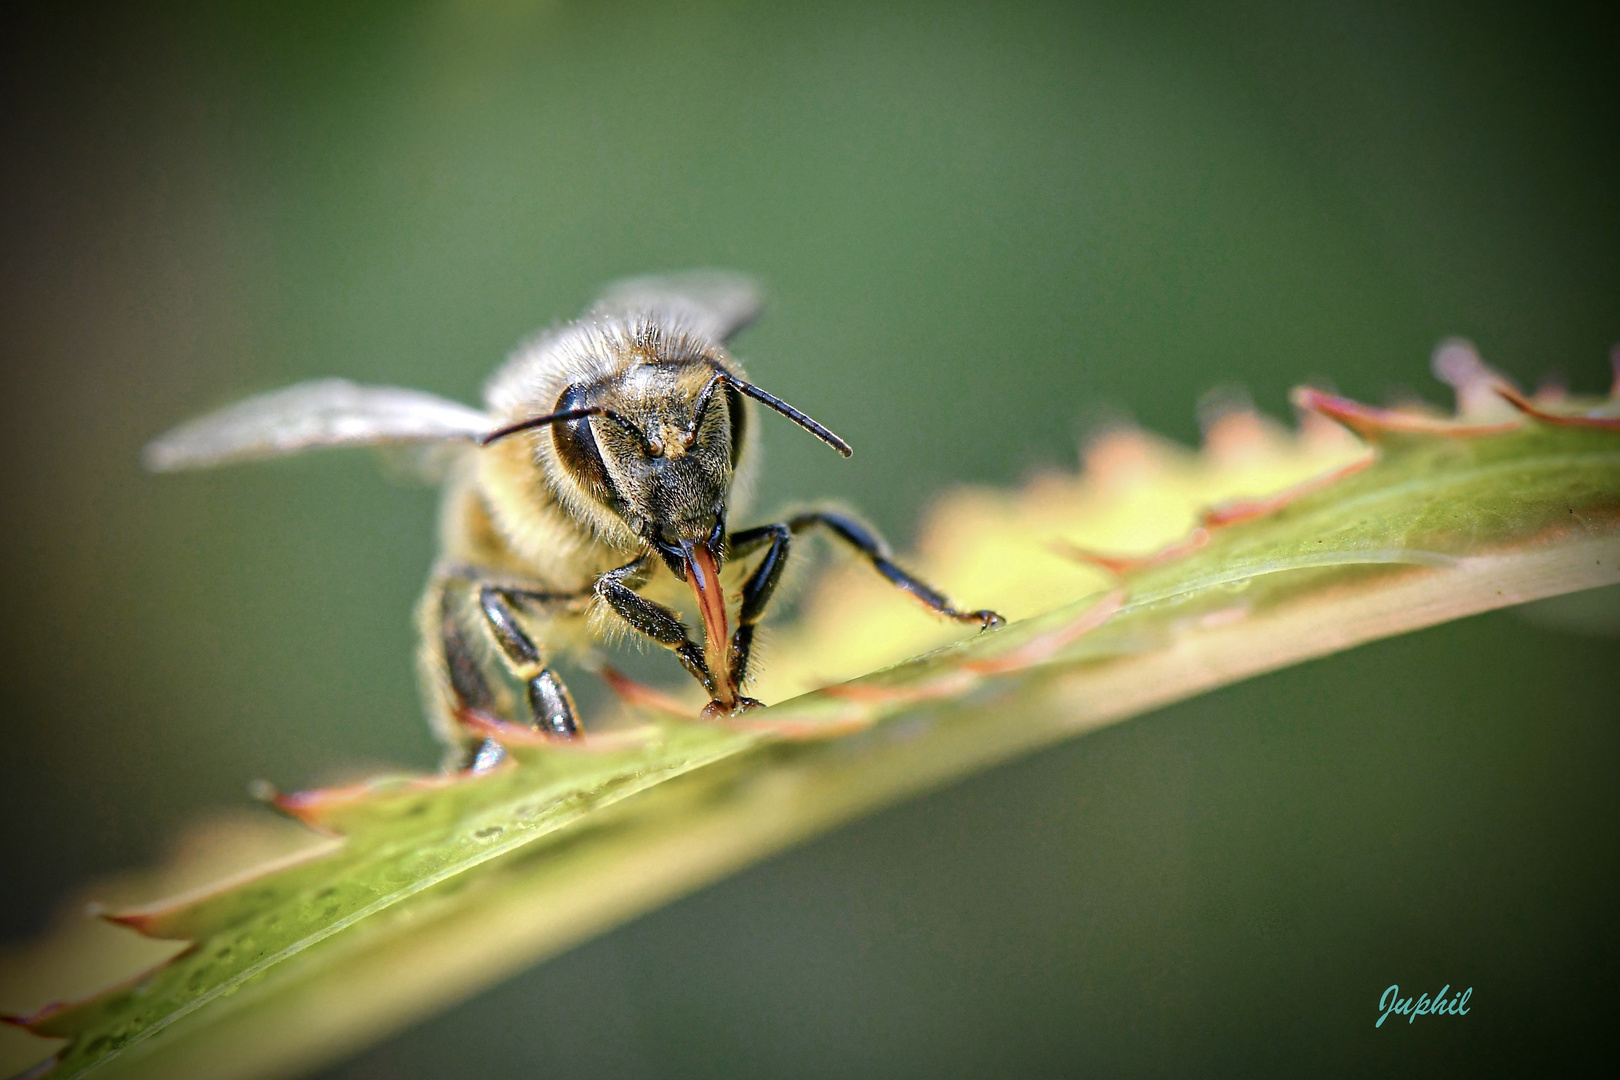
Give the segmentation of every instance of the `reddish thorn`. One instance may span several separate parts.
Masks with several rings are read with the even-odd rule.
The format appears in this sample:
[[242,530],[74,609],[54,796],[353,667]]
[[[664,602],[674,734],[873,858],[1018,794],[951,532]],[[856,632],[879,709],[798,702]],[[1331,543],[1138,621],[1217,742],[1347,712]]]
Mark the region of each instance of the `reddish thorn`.
[[1560,377],[1548,375],[1539,382],[1531,399],[1541,405],[1557,404],[1567,399],[1569,395],[1568,387]]
[[17,1075],[13,1080],[43,1080],[53,1072],[60,1063],[61,1054],[56,1054],[45,1061]]
[[1620,416],[1597,416],[1553,413],[1539,407],[1515,388],[1506,384],[1496,386],[1497,393],[1520,411],[1541,422],[1556,426],[1577,427],[1603,430],[1620,431]]
[[269,803],[277,810],[320,832],[332,834],[327,819],[331,812],[368,799],[391,796],[408,791],[421,791],[444,787],[468,779],[470,774],[447,774],[413,777],[404,784],[380,787],[371,780],[337,787],[311,789],[298,792],[277,794]]
[[[561,736],[506,722],[474,710],[466,710],[457,717],[463,727],[476,734],[495,739],[504,746],[544,747],[551,750],[589,752],[629,748],[642,744],[645,740],[644,730],[636,729],[600,735],[581,734],[571,737]],[[456,774],[452,776],[429,778],[434,781],[454,781],[488,775],[494,771],[510,767],[510,763],[504,762],[493,770],[476,774]]]
[[684,719],[690,717],[690,709],[662,691],[632,678],[604,663],[597,672],[603,680],[620,699],[632,707],[649,709]]
[[467,709],[457,713],[457,720],[460,725],[473,733],[494,739],[503,745],[542,746],[551,746],[571,740],[527,727],[507,722],[476,710]]
[[1244,397],[1215,405],[1204,422],[1202,447],[1207,455],[1217,460],[1238,460],[1265,451],[1271,436],[1270,422],[1265,418]]
[[324,829],[326,812],[338,806],[358,801],[370,790],[364,782],[341,787],[312,789],[296,792],[275,794],[268,802],[279,811],[313,828]]
[[1271,514],[1300,498],[1330,485],[1369,466],[1375,458],[1370,456],[1312,478],[1267,498],[1248,500],[1234,500],[1214,506],[1203,513],[1201,521],[1205,529],[1215,529]]
[[158,913],[154,911],[136,911],[123,912],[99,912],[98,917],[107,922],[126,927],[145,936],[156,937],[153,931],[157,921]]
[[1467,437],[1502,433],[1516,430],[1520,425],[1514,421],[1489,424],[1472,424],[1406,410],[1369,406],[1344,397],[1307,387],[1295,387],[1290,396],[1296,407],[1321,414],[1340,423],[1372,442],[1391,434],[1436,435],[1454,437]]
[[1452,386],[1456,394],[1456,419],[1486,417],[1499,411],[1494,389],[1497,384],[1507,381],[1505,377],[1485,363],[1472,343],[1460,338],[1452,338],[1441,343],[1432,356],[1431,369],[1436,378]]
[[[190,937],[183,933],[177,934],[172,929],[165,933],[163,919],[191,909],[201,900],[228,891],[244,880],[247,874],[215,883],[206,889],[188,893],[144,908],[121,912],[98,912],[96,917],[113,924],[125,927],[154,941],[191,941]],[[285,864],[278,861],[250,872],[254,876],[271,873]]]
[[943,675],[931,681],[913,686],[899,687],[865,685],[857,682],[824,687],[820,692],[833,698],[863,704],[881,705],[936,700],[952,696],[965,690],[977,680],[964,668]]
[[1133,425],[1114,425],[1104,429],[1088,439],[1083,451],[1083,470],[1088,478],[1106,487],[1125,486],[1154,468],[1161,452],[1150,436]]
[[747,720],[742,713],[720,718],[716,721],[739,731],[766,733],[798,741],[837,737],[868,728],[872,719],[858,712],[844,718],[828,721],[802,721],[765,719]]
[[1045,662],[1063,649],[1110,619],[1124,605],[1126,590],[1116,588],[1090,607],[1075,621],[1050,634],[1036,638],[1001,656],[962,664],[963,670],[981,675],[995,675],[1028,668]]
[[287,793],[277,793],[270,802],[276,809],[310,825],[318,827],[322,824],[322,812],[335,806],[359,800],[365,794],[366,785],[361,783],[337,788],[316,789]]
[[1172,561],[1199,549],[1209,542],[1209,531],[1202,527],[1196,527],[1183,540],[1170,544],[1147,556],[1122,556],[1108,555],[1085,549],[1062,540],[1054,541],[1050,548],[1061,556],[1094,565],[1118,576],[1122,576],[1132,571]]
[[0,1023],[25,1030],[38,1035],[44,1035],[37,1029],[49,1018],[67,1008],[74,1003],[65,1001],[52,1001],[30,1014],[18,1014],[10,1013],[0,1014]]
[[1194,622],[1198,628],[1208,630],[1235,624],[1244,620],[1249,616],[1251,609],[1247,604],[1237,604],[1200,615]]
[[841,700],[862,704],[883,704],[906,698],[912,690],[880,686],[868,686],[857,683],[844,683],[822,687],[818,692],[826,696]]

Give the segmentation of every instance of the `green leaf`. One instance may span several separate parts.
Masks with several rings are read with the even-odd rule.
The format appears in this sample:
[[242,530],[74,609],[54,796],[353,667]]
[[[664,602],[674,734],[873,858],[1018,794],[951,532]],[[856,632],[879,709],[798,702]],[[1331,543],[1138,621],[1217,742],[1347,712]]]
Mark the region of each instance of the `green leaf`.
[[[918,558],[959,596],[1024,615],[1000,631],[952,642],[909,661],[795,695],[874,657],[939,641],[939,628],[905,614],[890,594],[836,574],[811,597],[804,623],[781,641],[764,697],[779,703],[729,726],[692,721],[695,707],[631,687],[641,725],[565,746],[516,728],[473,719],[508,742],[512,763],[482,777],[388,777],[355,787],[277,798],[280,809],[341,842],[195,895],[113,917],[141,934],[192,942],[179,956],[116,988],[18,1021],[36,1034],[67,1039],[49,1075],[240,1077],[288,1074],[347,1052],[542,958],[771,852],[919,790],[1040,746],[1260,672],[1450,618],[1620,580],[1620,410],[1609,402],[1531,401],[1479,367],[1458,379],[1462,417],[1366,407],[1312,390],[1297,395],[1310,420],[1298,434],[1282,434],[1247,412],[1226,416],[1198,457],[1173,451],[1136,432],[1117,432],[1094,446],[1085,475],[1042,479],[1020,494],[968,493],[946,502]],[[1321,424],[1325,416],[1356,430],[1365,443]]]

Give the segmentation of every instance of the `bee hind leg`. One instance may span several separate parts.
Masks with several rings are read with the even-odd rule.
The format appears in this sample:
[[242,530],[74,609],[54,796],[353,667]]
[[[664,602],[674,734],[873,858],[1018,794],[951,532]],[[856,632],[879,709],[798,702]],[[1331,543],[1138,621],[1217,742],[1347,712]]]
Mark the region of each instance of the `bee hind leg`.
[[546,665],[544,653],[521,623],[517,611],[578,604],[587,595],[552,594],[493,580],[473,567],[456,566],[437,571],[419,608],[422,647],[420,669],[431,721],[448,748],[444,764],[446,771],[484,771],[503,761],[506,752],[495,739],[470,737],[462,720],[470,714],[513,720],[526,710],[515,700],[506,680],[492,679],[490,650],[479,636],[485,632],[509,675],[525,690],[528,723],[534,729],[568,739],[580,731],[576,710],[564,682]]
[[490,633],[516,678],[524,685],[533,728],[557,736],[571,738],[579,734],[577,712],[572,697],[562,679],[546,665],[544,656],[534,641],[519,623],[513,608],[513,601],[562,601],[576,599],[505,588],[485,583],[479,589],[479,605]]
[[423,639],[422,672],[430,701],[439,701],[438,707],[429,709],[441,737],[449,744],[443,768],[447,771],[484,772],[503,761],[506,753],[497,741],[488,738],[468,744],[459,734],[456,718],[469,712],[496,715],[502,710],[500,700],[490,683],[458,617],[455,591],[446,580],[435,580],[423,605]]

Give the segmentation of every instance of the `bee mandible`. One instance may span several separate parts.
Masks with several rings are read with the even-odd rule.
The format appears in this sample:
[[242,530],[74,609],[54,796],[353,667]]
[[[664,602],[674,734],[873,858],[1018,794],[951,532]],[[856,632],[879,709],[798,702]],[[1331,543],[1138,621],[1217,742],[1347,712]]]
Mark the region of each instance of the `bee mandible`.
[[[447,749],[447,768],[485,769],[503,758],[501,747],[458,721],[470,712],[506,718],[558,738],[574,738],[581,728],[573,698],[551,662],[560,649],[583,649],[627,629],[669,650],[711,697],[705,716],[729,715],[761,704],[742,694],[757,626],[777,589],[795,536],[818,526],[856,550],[885,578],[942,617],[990,628],[1003,622],[992,610],[960,611],[943,594],[901,568],[874,530],[845,513],[814,509],[771,524],[731,531],[727,516],[749,463],[756,404],[780,414],[847,458],[852,448],[824,425],[752,383],[725,344],[760,310],[761,293],[750,279],[719,271],[697,271],[616,283],[578,320],[521,345],[488,382],[483,411],[412,389],[359,386],[341,379],[314,380],[251,398],[173,429],[146,448],[147,465],[159,471],[199,468],[332,446],[417,444],[447,454],[439,557],[419,606],[420,666],[430,720]],[[726,562],[750,561],[732,630],[719,575]],[[670,605],[685,583],[703,625],[699,642]]]

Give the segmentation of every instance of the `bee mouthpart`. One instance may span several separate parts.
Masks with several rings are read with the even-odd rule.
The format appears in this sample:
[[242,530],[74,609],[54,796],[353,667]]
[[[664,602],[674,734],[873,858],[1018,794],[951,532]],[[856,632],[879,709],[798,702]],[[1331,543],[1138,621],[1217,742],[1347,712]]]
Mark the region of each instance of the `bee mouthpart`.
[[719,571],[719,559],[710,542],[684,540],[679,543],[687,582],[692,589],[704,627],[704,644],[705,660],[714,679],[716,699],[729,708],[736,700],[735,688],[731,683],[728,652],[729,630]]

